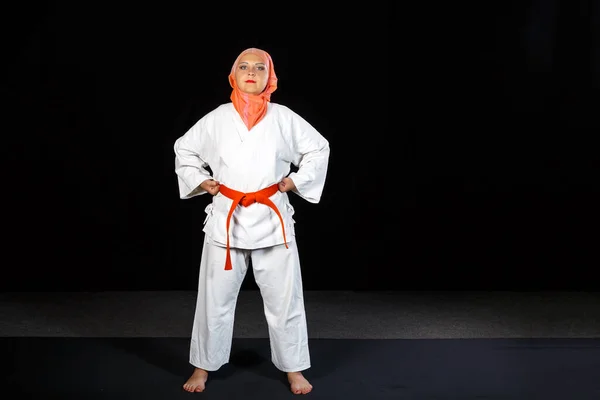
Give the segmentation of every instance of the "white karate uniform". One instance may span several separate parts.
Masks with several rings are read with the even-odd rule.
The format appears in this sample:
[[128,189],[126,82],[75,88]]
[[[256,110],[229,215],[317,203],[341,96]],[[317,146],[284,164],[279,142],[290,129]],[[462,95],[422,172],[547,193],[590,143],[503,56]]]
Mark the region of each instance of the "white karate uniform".
[[[307,329],[298,252],[294,238],[294,211],[287,193],[277,192],[270,198],[277,207],[283,219],[288,248],[285,246],[280,219],[270,207],[257,203],[245,207],[238,205],[231,218],[229,234],[233,270],[224,270],[227,240],[226,221],[232,201],[219,192],[207,207],[203,230],[205,234],[200,266],[198,295],[190,348],[190,364],[209,371],[216,370],[229,361],[237,297],[251,257],[254,275],[263,299],[265,315],[269,330],[272,361],[277,368],[285,372],[301,371],[310,367]],[[330,150],[328,141],[304,119],[287,107],[269,101],[266,116],[249,131],[231,102],[221,105],[203,117],[175,142],[175,169],[178,179],[180,198],[185,199],[208,192],[196,189],[205,179],[213,179],[233,190],[246,193],[255,192],[277,183],[287,176],[293,180],[296,187],[294,192],[311,203],[319,203],[326,177]],[[292,164],[299,168],[290,174]]]

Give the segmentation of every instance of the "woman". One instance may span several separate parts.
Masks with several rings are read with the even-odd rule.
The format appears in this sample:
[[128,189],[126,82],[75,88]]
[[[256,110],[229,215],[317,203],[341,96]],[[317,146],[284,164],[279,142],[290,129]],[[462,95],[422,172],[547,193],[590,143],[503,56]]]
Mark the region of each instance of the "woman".
[[[304,119],[287,107],[270,101],[270,97],[277,87],[277,80],[272,59],[268,53],[259,49],[251,48],[243,51],[234,62],[228,79],[232,88],[231,102],[221,105],[203,117],[175,142],[175,169],[178,179],[180,198],[185,199],[208,193],[214,197],[206,208],[205,233],[200,266],[198,294],[190,347],[190,362],[196,369],[183,387],[190,392],[203,392],[209,371],[215,371],[229,361],[237,297],[251,258],[254,276],[262,297],[269,334],[272,361],[276,368],[286,373],[293,394],[307,394],[313,387],[301,373],[310,367],[307,330],[299,256],[294,237],[294,211],[287,193],[292,192],[311,203],[319,203],[326,177],[330,150],[328,141]],[[298,171],[290,173],[292,164]]]

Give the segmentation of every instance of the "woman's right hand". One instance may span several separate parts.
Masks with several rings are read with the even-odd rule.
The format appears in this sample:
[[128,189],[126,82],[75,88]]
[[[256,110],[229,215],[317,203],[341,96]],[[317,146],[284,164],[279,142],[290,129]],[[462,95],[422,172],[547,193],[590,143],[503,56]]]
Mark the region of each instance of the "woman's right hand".
[[208,179],[204,181],[200,185],[202,189],[203,189],[210,194],[214,196],[219,193],[220,186],[219,182],[214,180],[215,179]]

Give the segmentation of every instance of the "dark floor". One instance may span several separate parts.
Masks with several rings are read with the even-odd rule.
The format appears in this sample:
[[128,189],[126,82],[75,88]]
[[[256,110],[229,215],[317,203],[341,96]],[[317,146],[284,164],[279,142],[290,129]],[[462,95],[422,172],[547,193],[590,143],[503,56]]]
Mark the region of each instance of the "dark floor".
[[[316,399],[542,399],[600,399],[600,339],[319,339],[310,341],[313,366],[304,373],[315,387],[309,398]],[[206,399],[287,399],[292,397],[283,375],[272,366],[269,357],[268,339],[235,339],[231,362],[210,376],[206,391],[200,394],[189,394],[180,389],[191,369],[181,361],[187,358],[187,339],[165,338],[1,338],[0,343],[4,356],[2,367],[4,399],[44,398],[67,399],[176,399],[194,396]]]
[[[600,399],[600,295],[596,293],[519,293],[497,292],[426,293],[392,292],[307,292],[306,296],[312,367],[304,373],[315,387],[306,399],[480,399],[575,400]],[[259,294],[255,292],[240,293],[231,362],[211,375],[205,393],[188,394],[181,387],[193,369],[188,363],[189,334],[195,297],[194,292],[104,292],[100,293],[0,293],[0,399],[175,399],[180,398],[277,400],[293,397],[283,376],[270,362],[269,348]]]

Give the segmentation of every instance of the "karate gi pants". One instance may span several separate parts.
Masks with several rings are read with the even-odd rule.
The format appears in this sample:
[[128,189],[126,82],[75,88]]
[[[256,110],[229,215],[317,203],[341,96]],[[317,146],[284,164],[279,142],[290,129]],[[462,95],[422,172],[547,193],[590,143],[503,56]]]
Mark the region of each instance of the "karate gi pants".
[[251,258],[254,276],[262,298],[269,336],[272,362],[276,368],[284,372],[295,372],[310,368],[307,327],[299,255],[295,241],[288,243],[289,249],[282,244],[271,247],[251,250],[230,248],[233,270],[224,270],[226,254],[226,248],[213,244],[205,236],[200,266],[198,293],[190,346],[190,362],[193,366],[209,371],[215,371],[229,361],[233,335],[235,309],[238,295]]

